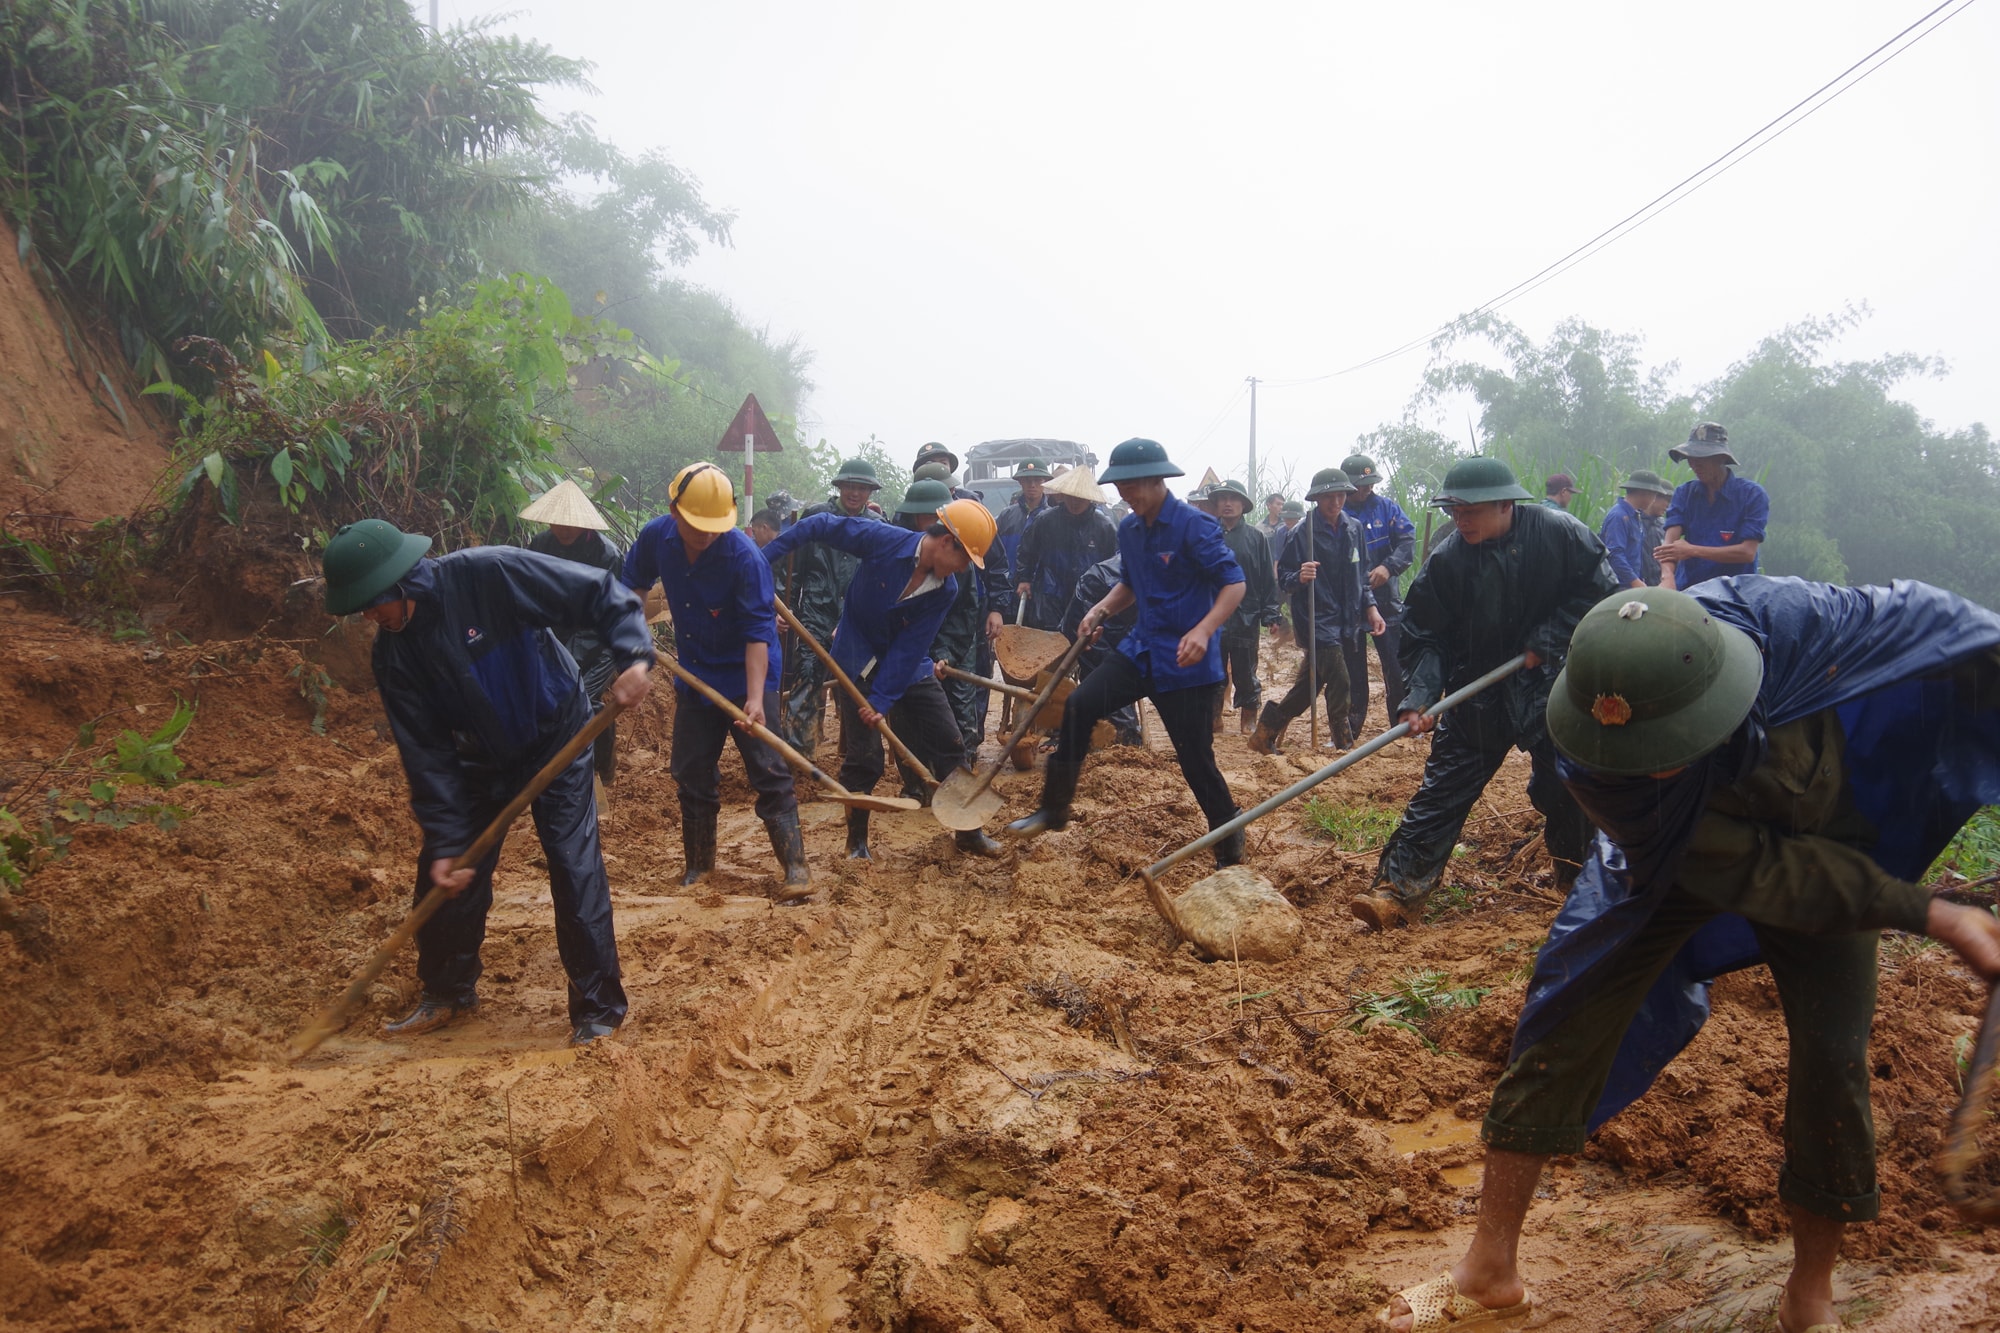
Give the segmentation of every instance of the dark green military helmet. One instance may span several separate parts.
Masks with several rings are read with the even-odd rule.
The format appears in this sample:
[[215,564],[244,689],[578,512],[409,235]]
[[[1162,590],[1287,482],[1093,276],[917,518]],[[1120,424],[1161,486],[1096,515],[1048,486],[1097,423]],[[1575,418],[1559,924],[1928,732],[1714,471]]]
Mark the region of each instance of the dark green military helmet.
[[1282,502],[1280,513],[1282,517],[1303,518],[1306,510],[1303,502],[1295,500]]
[[1533,498],[1517,481],[1510,468],[1498,458],[1476,455],[1459,460],[1448,472],[1438,493],[1430,502],[1434,507],[1502,500],[1528,501]]
[[1226,480],[1209,487],[1206,498],[1211,501],[1217,500],[1226,495],[1232,495],[1240,499],[1247,509],[1251,502],[1251,498],[1246,486],[1236,480]]
[[1585,615],[1572,636],[1567,661],[1550,694],[1546,716],[1550,738],[1565,755],[1588,768],[1619,777],[1662,773],[1685,766],[1723,744],[1748,714],[1762,684],[1763,660],[1751,636],[1714,618],[1699,600],[1674,590],[1641,587],[1612,594]]
[[1670,450],[1668,455],[1673,462],[1686,462],[1694,459],[1713,458],[1733,466],[1737,463],[1728,446],[1727,430],[1716,422],[1703,422],[1694,427],[1686,444]]
[[1052,479],[1052,475],[1047,466],[1040,460],[1024,460],[1016,465],[1012,474],[1014,480],[1038,480],[1047,481]]
[[927,478],[913,481],[895,511],[899,515],[909,514],[936,513],[952,500],[949,488],[944,482]]
[[837,471],[832,480],[833,484],[852,483],[864,484],[874,489],[880,489],[880,483],[872,464],[865,459],[859,458],[851,458],[841,462]]
[[1316,472],[1306,493],[1306,500],[1315,500],[1324,495],[1339,493],[1352,493],[1356,488],[1344,468],[1326,468]]
[[432,537],[404,533],[386,520],[370,519],[341,527],[327,545],[321,560],[326,583],[325,608],[332,615],[348,615],[364,609],[395,586],[432,546]]
[[913,480],[930,480],[944,483],[948,487],[952,480],[953,470],[941,461],[928,461],[919,464],[913,471]]
[[933,441],[920,446],[914,464],[919,467],[932,462],[942,462],[949,471],[956,471],[959,462],[954,452],[941,443]]
[[1112,483],[1135,480],[1183,476],[1184,472],[1170,461],[1163,446],[1154,440],[1137,437],[1127,440],[1114,447],[1110,456],[1109,465],[1098,481]]
[[1357,453],[1349,456],[1342,462],[1341,468],[1349,477],[1357,489],[1366,486],[1379,485],[1383,479],[1374,460],[1365,455]]
[[1671,496],[1676,489],[1673,484],[1660,477],[1658,473],[1645,469],[1633,470],[1620,488],[1627,491],[1637,490]]

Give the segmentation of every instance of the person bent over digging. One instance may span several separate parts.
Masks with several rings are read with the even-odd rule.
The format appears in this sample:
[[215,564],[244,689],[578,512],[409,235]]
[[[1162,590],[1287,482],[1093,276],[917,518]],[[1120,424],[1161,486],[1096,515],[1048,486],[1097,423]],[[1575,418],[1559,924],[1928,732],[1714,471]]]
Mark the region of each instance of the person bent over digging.
[[[374,518],[340,528],[325,549],[326,610],[338,616],[358,612],[376,625],[373,671],[410,787],[412,810],[423,832],[414,893],[419,902],[434,884],[452,895],[416,934],[422,994],[413,1012],[383,1028],[386,1035],[413,1035],[437,1029],[476,1008],[481,949],[500,844],[473,867],[451,871],[455,859],[593,715],[575,666],[556,635],[587,628],[608,645],[616,671],[609,694],[623,708],[636,707],[648,694],[654,653],[641,602],[608,571],[505,546],[480,546],[424,561],[432,540]],[[530,807],[549,873],[559,955],[567,977],[571,1045],[582,1045],[617,1030],[627,1014],[593,794],[593,757],[586,749],[552,780]]]
[[[1245,575],[1226,543],[1219,523],[1168,493],[1165,478],[1183,475],[1156,441],[1132,438],[1114,447],[1103,479],[1114,483],[1131,512],[1119,524],[1120,580],[1080,621],[1078,634],[1092,639],[1107,619],[1136,605],[1137,620],[1113,652],[1074,689],[1064,706],[1057,748],[1047,764],[1038,810],[1007,827],[1022,837],[1065,828],[1095,723],[1144,697],[1152,701],[1171,740],[1182,772],[1212,830],[1239,813],[1213,755],[1212,709],[1224,675],[1219,632],[1245,596]],[[1212,848],[1218,868],[1241,863],[1244,840],[1241,829]]]
[[1703,1025],[1711,979],[1732,969],[1767,964],[1782,1004],[1790,1043],[1782,1168],[1776,1186],[1793,1228],[1795,1258],[1776,1311],[1782,1333],[1835,1333],[1832,1276],[1846,1225],[1875,1219],[1879,1205],[1869,1087],[1869,1038],[1876,998],[1878,930],[1888,926],[1949,944],[1983,978],[2000,979],[2000,918],[1947,902],[1913,882],[1979,806],[2000,799],[2000,617],[1925,584],[1856,589],[1744,576],[1704,583],[1691,595],[1654,587],[1619,591],[1584,616],[1546,709],[1563,782],[1603,832],[1536,962],[1510,1058],[1482,1128],[1487,1147],[1477,1229],[1468,1252],[1446,1273],[1398,1295],[1381,1314],[1395,1333],[1433,1333],[1523,1315],[1528,1299],[1516,1257],[1523,1224],[1548,1156],[1580,1152],[1589,1133],[1636,1099]]
[[[1398,716],[1417,735],[1436,730],[1420,786],[1381,855],[1372,889],[1350,904],[1354,916],[1377,930],[1420,921],[1423,903],[1440,881],[1468,814],[1512,747],[1526,751],[1533,765],[1527,795],[1544,818],[1543,838],[1562,890],[1573,880],[1586,850],[1589,823],[1555,775],[1555,755],[1543,723],[1544,705],[1578,619],[1617,586],[1600,541],[1582,523],[1560,510],[1535,504],[1501,461],[1476,455],[1452,466],[1433,504],[1445,510],[1455,524],[1410,585],[1401,648],[1407,692]],[[1525,653],[1527,666],[1437,720],[1422,714],[1441,697]]]
[[[779,715],[778,685],[782,677],[782,651],[776,624],[773,575],[751,536],[735,527],[737,507],[730,478],[712,463],[694,463],[680,470],[669,485],[670,512],[643,527],[625,560],[622,581],[641,595],[657,581],[662,585],[675,630],[675,647],[683,668],[739,706],[749,723],[766,725]],[[682,886],[694,886],[714,869],[720,804],[720,757],[732,733],[772,849],[785,877],[776,900],[797,903],[812,894],[791,770],[778,753],[706,698],[677,679],[670,769],[678,791],[685,865]]]
[[1343,512],[1345,501],[1356,489],[1343,469],[1333,468],[1317,472],[1306,497],[1317,507],[1287,535],[1278,562],[1278,586],[1290,594],[1294,638],[1305,653],[1293,688],[1279,701],[1266,705],[1249,742],[1252,748],[1266,754],[1277,753],[1288,724],[1308,710],[1315,679],[1324,699],[1329,734],[1336,749],[1346,749],[1354,743],[1350,711],[1349,644],[1387,632],[1364,567],[1366,536],[1357,520]]
[[[936,513],[937,521],[922,532],[830,512],[804,517],[763,548],[764,559],[775,567],[798,545],[817,542],[859,560],[846,590],[829,652],[869,701],[863,708],[844,689],[838,693],[842,757],[838,781],[851,792],[869,794],[884,773],[883,739],[877,728],[885,717],[899,738],[940,781],[963,764],[964,747],[951,705],[940,684],[929,652],[958,595],[958,580],[993,553],[996,527],[992,514],[977,500],[951,500]],[[850,859],[868,860],[869,810],[850,807],[847,812],[847,854]],[[957,850],[981,856],[1002,856],[1002,846],[976,828],[955,832]]]

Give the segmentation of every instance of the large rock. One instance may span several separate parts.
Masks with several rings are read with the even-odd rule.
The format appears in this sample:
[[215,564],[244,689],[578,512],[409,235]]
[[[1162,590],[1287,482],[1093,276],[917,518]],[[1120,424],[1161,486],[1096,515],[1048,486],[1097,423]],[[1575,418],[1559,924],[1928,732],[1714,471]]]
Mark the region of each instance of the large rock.
[[1273,962],[1292,958],[1303,944],[1304,928],[1300,913],[1267,880],[1241,865],[1219,871],[1200,881],[1173,901],[1182,932],[1198,949],[1213,958]]

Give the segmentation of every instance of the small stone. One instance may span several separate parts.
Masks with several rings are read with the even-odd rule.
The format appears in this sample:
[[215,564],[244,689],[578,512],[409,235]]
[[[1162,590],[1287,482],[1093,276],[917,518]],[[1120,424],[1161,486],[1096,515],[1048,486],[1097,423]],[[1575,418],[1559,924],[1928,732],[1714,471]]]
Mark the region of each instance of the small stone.
[[1027,1211],[1018,1199],[1003,1196],[991,1201],[975,1229],[972,1246],[976,1253],[991,1262],[1001,1262],[1007,1249],[1023,1228],[1027,1220]]

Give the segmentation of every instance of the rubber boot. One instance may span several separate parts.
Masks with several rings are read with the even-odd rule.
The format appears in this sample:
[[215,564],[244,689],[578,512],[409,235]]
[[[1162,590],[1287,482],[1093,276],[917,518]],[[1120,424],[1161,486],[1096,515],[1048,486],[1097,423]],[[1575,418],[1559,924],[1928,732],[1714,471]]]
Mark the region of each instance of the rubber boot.
[[1021,837],[1032,837],[1048,831],[1061,831],[1069,825],[1070,810],[1082,765],[1060,763],[1052,756],[1044,768],[1045,781],[1038,809],[1024,818],[1011,822],[1007,827],[1009,832]]
[[1245,829],[1239,828],[1215,844],[1211,849],[1216,869],[1222,869],[1242,864],[1245,853]]
[[1245,735],[1250,735],[1255,731],[1257,722],[1257,709],[1253,706],[1246,706],[1240,710],[1240,732]]
[[1277,704],[1265,704],[1248,744],[1256,752],[1269,755],[1281,753],[1280,743],[1285,725],[1279,721]]
[[864,809],[850,808],[846,815],[847,845],[846,855],[849,859],[864,860],[872,859],[867,843],[870,812]]
[[458,1004],[428,995],[422,995],[413,1010],[403,1018],[385,1023],[382,1028],[383,1035],[392,1037],[415,1036],[442,1028],[462,1016],[475,1013],[479,1006],[476,998],[465,1004]]
[[1003,856],[1005,852],[1003,845],[987,835],[981,829],[960,830],[955,833],[955,847],[960,853],[995,858]]
[[1378,933],[1422,923],[1424,904],[1437,885],[1415,888],[1399,887],[1386,878],[1378,878],[1367,894],[1358,896],[1350,902],[1350,914]]
[[776,896],[778,902],[795,902],[811,896],[811,876],[807,861],[797,811],[793,810],[779,815],[765,822],[772,849],[784,873],[784,881]]
[[714,813],[705,814],[684,815],[682,837],[686,866],[682,882],[683,887],[695,886],[713,869],[716,850],[717,818]]

